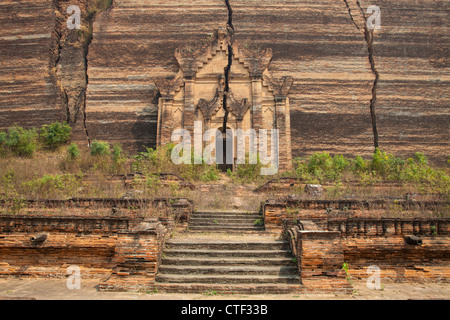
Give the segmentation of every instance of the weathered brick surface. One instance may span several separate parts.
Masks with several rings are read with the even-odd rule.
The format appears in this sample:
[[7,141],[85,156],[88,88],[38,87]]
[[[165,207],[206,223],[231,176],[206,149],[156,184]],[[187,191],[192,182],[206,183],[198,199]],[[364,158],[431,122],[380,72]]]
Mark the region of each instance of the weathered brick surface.
[[22,232],[6,233],[0,232],[0,277],[65,277],[67,273],[67,267],[74,265],[80,266],[81,272],[81,277],[86,278],[103,276],[107,276],[113,266],[111,259],[114,255],[114,250],[117,240],[117,236],[113,235],[97,234],[87,234],[81,235],[76,233],[64,232],[50,232],[46,241],[41,244],[34,244],[30,241],[30,237],[36,234],[35,232]]
[[99,285],[99,289],[103,291],[138,291],[155,289],[155,278],[160,260],[164,241],[165,229],[148,231],[134,232],[119,235],[119,240],[116,246],[113,261],[114,267],[109,277]]
[[[370,219],[366,219],[374,213],[378,215],[383,213],[393,205],[393,201],[379,200],[362,201],[358,200],[297,200],[286,198],[274,200],[268,200],[263,204],[264,219],[266,230],[273,232],[281,232],[283,227],[283,219],[306,219],[315,221],[321,227],[325,229],[336,230],[347,232],[360,232],[363,227],[362,222],[365,218],[365,223],[368,229],[376,227],[387,229],[383,232],[393,232],[395,227],[397,234],[401,228],[401,233],[422,233],[429,229],[432,233],[431,226],[435,226],[436,230],[440,234],[449,234],[450,228],[447,218],[413,219],[378,219],[379,223],[375,226],[370,226]],[[432,210],[447,205],[446,201],[421,201],[399,200],[394,203],[405,211]],[[335,218],[337,212],[345,212],[346,218],[341,220]],[[380,231],[372,231],[369,232],[380,234]],[[327,222],[332,220],[332,221],[328,227]],[[354,218],[353,221],[347,218]]]
[[382,236],[405,235],[415,234],[430,235],[450,235],[450,219],[444,218],[419,218],[415,219],[393,218],[378,219],[364,218],[358,219],[327,219],[327,229],[340,231],[345,236],[363,235],[368,236]]
[[[350,279],[364,279],[373,274],[368,272],[369,265],[379,267],[381,280],[387,282],[391,281],[400,282],[449,282],[450,277],[450,239],[448,234],[439,234],[439,228],[430,228],[438,223],[447,224],[446,220],[439,221],[422,219],[421,221],[416,221],[396,219],[362,219],[358,220],[348,219],[340,219],[338,228],[333,231],[301,231],[301,228],[291,228],[298,223],[284,220],[285,230],[289,230],[288,235],[297,241],[297,245],[293,250],[297,256],[299,268],[302,276],[302,282],[307,288],[311,280],[312,285],[320,287],[329,282],[332,286],[340,282],[344,262],[348,264]],[[423,241],[423,245],[413,245],[406,243],[405,237],[414,233]],[[329,276],[338,276],[336,281]],[[414,221],[420,227],[414,227]],[[404,225],[410,226],[404,229]]]
[[0,233],[33,232],[40,232],[42,231],[64,233],[99,233],[104,234],[122,232],[137,224],[142,219],[133,219],[125,217],[96,217],[64,216],[38,216],[16,215],[0,215]]
[[450,238],[447,236],[422,236],[423,245],[419,246],[406,244],[403,236],[395,235],[387,237],[359,237],[353,238],[349,237],[343,238],[343,244],[344,260],[348,263],[350,276],[354,278],[363,279],[370,276],[367,272],[367,268],[372,265],[378,266],[380,270],[381,282],[387,282],[391,281],[400,282],[404,281],[425,282],[441,282],[448,283],[450,278]]
[[[148,219],[134,219],[122,217],[72,217],[0,216],[0,276],[8,277],[12,276],[27,277],[67,277],[67,267],[73,265],[80,266],[82,278],[101,277],[106,279],[99,287],[104,290],[130,290],[154,288],[154,282],[168,229],[173,228],[173,219],[163,219],[163,224],[158,218]],[[31,242],[31,237],[42,233],[48,234],[44,242]]]
[[345,278],[345,274],[342,268],[344,260],[344,254],[340,232],[320,231],[299,231],[297,237],[297,261],[302,280],[302,284],[309,290],[325,290],[351,292],[352,288],[350,284]]
[[[143,145],[156,145],[157,96],[156,79],[175,76],[178,69],[173,53],[181,45],[204,42],[218,26],[226,26],[228,11],[224,0],[167,1],[115,0],[109,10],[97,16],[93,26],[93,40],[89,48],[86,73],[82,62],[78,68],[69,49],[61,50],[60,57],[51,57],[56,27],[65,22],[65,12],[57,19],[54,4],[67,5],[68,1],[34,0],[3,0],[2,5],[0,47],[2,58],[0,77],[2,83],[0,128],[6,128],[14,122],[29,126],[65,119],[62,96],[53,75],[51,59],[60,59],[66,67],[63,84],[71,90],[77,83],[69,76],[88,76],[86,124],[91,138],[123,143],[126,148],[135,150]],[[369,155],[373,150],[369,104],[374,76],[371,72],[364,35],[354,26],[344,1],[317,0],[311,1],[281,1],[231,0],[236,41],[272,49],[274,60],[270,66],[275,77],[294,76],[294,82],[289,97],[293,157],[304,156],[317,151]],[[374,57],[380,77],[377,93],[377,116],[381,147],[399,155],[412,155],[417,149],[444,163],[448,152],[448,76],[447,5],[445,1],[382,0],[377,2],[382,12],[382,28],[374,33]],[[362,25],[362,17],[355,1],[349,1],[357,24]],[[363,0],[361,4],[365,10],[374,1]],[[73,0],[70,4],[79,3],[83,8],[86,1]]]

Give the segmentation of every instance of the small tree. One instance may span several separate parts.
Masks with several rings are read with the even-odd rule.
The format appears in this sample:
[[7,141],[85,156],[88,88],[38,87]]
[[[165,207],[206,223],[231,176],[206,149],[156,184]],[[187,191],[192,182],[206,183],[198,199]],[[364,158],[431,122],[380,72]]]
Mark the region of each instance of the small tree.
[[53,150],[66,143],[70,138],[72,128],[66,123],[55,122],[51,124],[43,126],[40,131],[40,137],[43,144],[48,148]]
[[[13,126],[8,129],[8,133],[6,137],[4,144],[9,151],[16,155],[20,156],[31,157],[36,149],[37,147],[37,133],[35,129],[25,129],[21,127],[17,126]],[[5,138],[4,134],[2,139]]]
[[91,150],[90,154],[93,156],[99,156],[110,155],[110,146],[108,142],[106,142],[94,140],[91,145]]
[[70,160],[74,160],[80,156],[80,151],[78,147],[74,142],[67,147],[67,152],[70,159]]

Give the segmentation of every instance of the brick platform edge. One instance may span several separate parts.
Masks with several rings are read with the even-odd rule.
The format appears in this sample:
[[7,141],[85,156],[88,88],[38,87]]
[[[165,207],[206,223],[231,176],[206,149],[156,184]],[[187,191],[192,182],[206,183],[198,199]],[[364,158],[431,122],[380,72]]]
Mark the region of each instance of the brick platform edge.
[[[127,217],[36,216],[22,216],[2,215],[0,219],[0,277],[39,278],[62,278],[69,277],[68,266],[76,266],[80,268],[81,279],[98,278],[106,279],[99,284],[99,290],[108,291],[147,291],[155,288],[155,279],[167,235],[171,232],[173,225],[168,219],[135,219]],[[44,241],[32,241],[38,234]]]

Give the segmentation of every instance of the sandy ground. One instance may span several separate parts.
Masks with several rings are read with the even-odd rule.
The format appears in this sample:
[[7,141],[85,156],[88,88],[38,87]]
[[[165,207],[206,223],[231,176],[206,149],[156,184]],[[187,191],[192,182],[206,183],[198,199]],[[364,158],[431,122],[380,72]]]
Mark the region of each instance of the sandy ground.
[[434,299],[450,299],[450,284],[391,283],[382,284],[382,290],[371,290],[367,288],[365,281],[358,281],[354,282],[354,293],[350,295],[318,294],[261,295],[231,295],[181,294],[142,293],[118,292],[98,292],[96,287],[100,280],[82,280],[80,289],[67,289],[66,279],[53,279],[49,280],[41,279],[0,279],[0,300],[6,299],[33,298],[39,300],[381,300]]

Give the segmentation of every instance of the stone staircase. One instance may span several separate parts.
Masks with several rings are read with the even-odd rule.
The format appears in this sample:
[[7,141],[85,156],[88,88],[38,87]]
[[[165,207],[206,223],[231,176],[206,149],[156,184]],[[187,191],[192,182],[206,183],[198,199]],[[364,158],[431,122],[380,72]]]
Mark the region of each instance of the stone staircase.
[[194,212],[189,219],[188,232],[207,232],[248,233],[261,232],[265,231],[263,224],[263,216],[258,212],[226,212],[205,211],[201,212]]
[[284,241],[268,240],[254,241],[202,240],[171,240],[166,243],[166,247],[156,280],[157,288],[160,292],[179,293],[219,293],[223,294],[242,293],[262,294],[267,293],[290,293],[298,291],[301,287],[301,283],[296,266],[288,248],[288,243]]
[[176,238],[167,241],[162,260],[156,279],[156,284],[158,291],[170,293],[238,294],[276,294],[300,292],[302,287],[301,280],[287,241],[275,240],[264,232],[264,226],[259,223],[263,220],[261,215],[256,212],[195,212],[189,219],[189,233],[179,234]]

